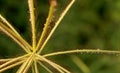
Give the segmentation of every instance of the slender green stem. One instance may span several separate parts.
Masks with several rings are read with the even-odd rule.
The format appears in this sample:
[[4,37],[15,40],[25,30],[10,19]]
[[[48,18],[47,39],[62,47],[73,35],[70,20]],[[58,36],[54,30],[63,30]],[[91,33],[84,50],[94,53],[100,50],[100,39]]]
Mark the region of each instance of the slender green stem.
[[15,66],[19,65],[25,61],[25,59],[28,59],[26,57],[30,55],[28,53],[27,55],[19,56],[21,57],[14,58],[0,65],[0,73]]
[[43,44],[38,52],[38,53],[42,53],[41,52],[48,41],[56,29],[59,24],[66,14],[75,1],[76,0],[72,0],[65,9],[61,14],[60,17],[55,24],[55,25],[51,31]]
[[34,59],[33,65],[32,69],[33,67],[33,73],[39,73],[38,66],[37,65],[37,61],[38,60]]
[[50,1],[50,6],[48,16],[46,20],[46,23],[44,25],[43,31],[37,45],[37,50],[40,50],[41,48],[41,47],[49,34],[51,30],[51,28],[52,28],[50,23],[52,22],[54,15],[56,9],[55,9],[57,4],[56,0],[51,0],[55,2],[53,3],[54,2],[51,3]]
[[35,16],[34,9],[35,11],[34,5],[34,1],[32,0],[28,0],[28,4],[29,8],[30,16],[31,27],[32,33],[32,42],[33,50],[35,50],[36,44],[36,36],[35,23]]
[[60,72],[61,73],[65,73],[63,72],[69,73],[70,73],[70,72],[61,66],[55,63],[54,63],[51,61],[43,57],[44,56],[37,55],[38,57],[38,59],[42,60],[41,59],[49,64],[54,68]]
[[28,58],[26,61],[26,63],[25,61],[16,73],[27,73],[28,70],[34,60],[35,52],[33,52]]
[[38,62],[44,69],[50,73],[54,73],[52,71],[39,61]]
[[26,60],[22,60],[18,62],[10,65],[1,69],[0,68],[0,73],[1,73],[6,70],[16,66],[19,65],[25,61]]
[[116,51],[106,50],[101,50],[99,49],[95,50],[89,49],[85,49],[81,50],[77,49],[78,50],[72,50],[66,51],[56,52],[48,54],[43,55],[43,57],[47,57],[52,56],[65,54],[78,53],[99,53],[112,54],[120,54],[120,51]]
[[0,59],[0,65],[9,61],[13,59],[13,58],[9,59]]
[[27,55],[19,56],[21,57],[14,58],[4,63],[5,64],[0,65],[0,69],[4,68],[5,67],[18,62],[19,61],[23,60],[28,56],[30,55],[28,53]]
[[15,33],[10,29],[4,25],[4,24],[0,22],[0,30],[10,37],[17,43],[18,43],[22,48],[23,49],[28,53],[32,52],[30,51],[32,48],[23,38],[18,36],[19,35],[15,35],[17,34]]
[[14,28],[4,17],[0,14],[0,18],[4,24],[6,24],[12,31],[13,29],[13,32],[17,34],[17,35],[21,37],[21,36]]
[[42,59],[53,67],[61,73],[64,73],[61,69],[57,67],[50,61],[41,56],[38,55],[38,59]]

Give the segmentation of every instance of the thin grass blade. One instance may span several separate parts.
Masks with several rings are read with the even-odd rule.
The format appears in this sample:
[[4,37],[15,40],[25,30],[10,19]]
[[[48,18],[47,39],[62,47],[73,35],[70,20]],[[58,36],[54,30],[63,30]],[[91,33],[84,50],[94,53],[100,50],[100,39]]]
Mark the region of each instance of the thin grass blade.
[[39,50],[48,36],[51,31],[53,27],[53,24],[50,23],[52,23],[54,19],[54,15],[56,11],[56,8],[57,4],[56,0],[50,0],[50,6],[48,16],[46,20],[46,23],[44,25],[43,31],[37,45],[37,50]]
[[[6,70],[21,64],[22,63],[23,63],[28,55],[29,54],[25,55],[15,58],[11,59],[7,59],[7,62],[4,63],[0,65],[0,73]],[[5,60],[4,59],[4,61],[5,61]]]
[[[39,55],[37,55],[39,60],[40,59],[41,60],[41,59],[51,65],[52,67],[59,71],[60,73],[64,73],[64,70],[67,71],[67,73],[71,73],[64,68],[59,65],[54,63],[51,61]],[[64,69],[64,70],[63,70]]]
[[30,50],[33,48],[21,37],[20,37],[10,29],[4,25],[4,24],[0,22],[0,31],[4,32],[5,34],[12,38],[15,42],[19,44],[22,48],[23,49],[28,53],[30,53]]
[[[73,4],[75,1],[76,0],[72,0],[65,9],[61,14],[60,17],[55,24],[55,26],[54,26],[49,34],[45,40],[42,46],[40,47],[36,47],[39,49],[38,53],[42,53],[41,52],[48,41],[58,26],[61,21],[64,17]],[[54,1],[55,0],[53,0],[53,1]]]
[[52,71],[39,61],[38,62],[44,69],[50,73],[54,73]]
[[22,37],[20,35],[10,23],[0,14],[0,18],[1,22],[2,22],[8,27],[15,33],[19,36]]
[[27,73],[27,72],[32,64],[34,60],[34,57],[35,53],[33,53],[29,56],[31,57],[28,57],[28,58],[21,66],[16,73]]
[[0,59],[0,65],[1,65],[11,60],[12,60],[12,58],[10,59]]
[[80,49],[82,50],[78,49],[76,50],[72,50],[66,51],[56,52],[48,54],[43,55],[43,57],[46,57],[58,55],[66,54],[79,53],[98,53],[101,54],[99,53],[104,54],[120,54],[120,51],[115,51],[109,50],[105,50],[95,49],[97,50],[91,49],[82,49],[84,50]]
[[4,68],[8,66],[16,63],[22,60],[26,59],[26,57],[30,55],[27,55],[29,54],[25,55],[15,58],[8,60],[10,59],[7,59],[8,61],[0,65],[0,71],[3,67]]
[[35,12],[34,4],[34,0],[28,0],[28,4],[30,15],[31,28],[32,32],[32,42],[33,50],[35,50],[36,44],[36,35],[35,24],[35,19],[36,21],[35,16],[34,10]]
[[19,61],[15,63],[8,66],[1,69],[0,68],[0,73],[2,73],[4,71],[14,67],[19,65],[23,63],[25,60],[20,60],[22,61]]
[[39,72],[36,59],[35,59],[32,66],[32,72],[35,73],[39,73]]

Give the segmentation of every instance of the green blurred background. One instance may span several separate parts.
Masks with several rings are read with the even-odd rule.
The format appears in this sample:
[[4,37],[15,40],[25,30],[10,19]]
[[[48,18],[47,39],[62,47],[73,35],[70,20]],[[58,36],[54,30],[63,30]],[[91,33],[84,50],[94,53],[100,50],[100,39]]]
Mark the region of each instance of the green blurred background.
[[[59,26],[50,40],[47,44],[42,54],[58,51],[74,49],[82,49],[86,48],[97,49],[120,50],[120,4],[120,0],[76,0],[76,1],[65,17],[62,21]],[[71,54],[58,56],[50,57],[50,59],[64,67],[71,71],[73,73],[120,73],[120,56],[115,54],[111,54],[111,55],[99,53],[95,54],[91,53],[74,53],[76,54]],[[0,14],[2,14],[16,29],[23,37],[24,38],[31,44],[31,34],[29,20],[29,13],[28,9],[27,0],[0,0]],[[19,56],[25,53],[15,42],[1,32],[0,37],[0,58],[5,58]],[[39,38],[41,32],[45,22],[49,9],[49,0],[36,0],[36,10],[37,22],[36,26],[38,35],[36,36]],[[69,2],[71,0],[58,0],[58,6],[56,14],[56,19],[57,19],[60,13],[65,7]],[[18,67],[14,68],[3,73],[15,73],[15,72]],[[47,72],[40,68],[41,73],[47,73]],[[82,63],[86,64],[82,66],[81,63]],[[78,57],[78,60],[74,59]],[[84,68],[85,65],[88,67]]]

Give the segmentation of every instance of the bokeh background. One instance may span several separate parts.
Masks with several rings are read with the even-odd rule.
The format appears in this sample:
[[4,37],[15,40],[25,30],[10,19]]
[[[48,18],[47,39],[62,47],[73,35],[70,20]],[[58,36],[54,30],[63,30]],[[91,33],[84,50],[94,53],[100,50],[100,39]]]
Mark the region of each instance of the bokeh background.
[[[76,1],[60,24],[59,26],[50,40],[47,44],[43,52],[43,54],[53,52],[66,50],[77,49],[86,49],[84,48],[93,49],[99,49],[116,50],[120,50],[120,0],[76,0]],[[120,73],[120,56],[116,54],[111,54],[111,55],[99,53],[93,54],[95,53],[77,53],[73,54],[70,54],[58,56],[50,57],[51,60],[57,63],[71,71],[73,73]],[[27,0],[0,0],[0,14],[2,14],[16,29],[23,37],[25,39],[31,44],[31,35],[29,17],[29,13],[28,9]],[[19,56],[25,53],[15,42],[1,32],[0,37],[0,58],[5,58]],[[49,0],[36,0],[36,15],[37,19],[36,22],[37,34],[38,39],[39,37],[45,22],[49,9]],[[64,9],[66,5],[71,1],[69,0],[58,0],[58,4],[57,11],[55,15],[56,16],[55,21],[56,21],[60,14]],[[15,73],[18,67],[14,68],[4,72],[5,73]],[[40,68],[41,73],[47,73],[45,70]]]

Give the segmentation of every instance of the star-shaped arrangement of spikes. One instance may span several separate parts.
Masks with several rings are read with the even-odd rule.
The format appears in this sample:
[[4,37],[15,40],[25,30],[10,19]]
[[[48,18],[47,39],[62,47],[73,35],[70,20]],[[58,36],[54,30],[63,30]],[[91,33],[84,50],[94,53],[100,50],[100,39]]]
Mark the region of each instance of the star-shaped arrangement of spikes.
[[[28,0],[28,4],[30,15],[30,21],[32,36],[32,45],[31,45],[24,39],[22,37],[8,21],[1,15],[0,16],[0,31],[4,33],[16,42],[16,43],[27,53],[23,55],[18,57],[5,59],[0,59],[0,73],[1,73],[7,70],[16,66],[20,66],[16,72],[17,73],[28,73],[32,65],[32,73],[40,73],[39,69],[38,68],[38,63],[42,67],[47,71],[50,73],[55,73],[50,69],[43,63],[47,63],[48,64],[55,69],[60,73],[71,73],[71,72],[60,65],[48,59],[48,57],[59,55],[71,53],[81,53],[79,52],[88,53],[90,52],[95,53],[105,53],[112,54],[110,53],[119,54],[120,52],[118,51],[101,50],[85,49],[81,49],[83,50],[78,49],[76,50],[60,51],[47,54],[41,54],[44,47],[52,35],[59,24],[75,1],[76,0],[71,0],[69,4],[68,4],[64,10],[60,15],[60,16],[56,22],[55,22],[54,26],[51,26],[51,22],[53,21],[55,12],[56,11],[57,1],[58,0],[49,0],[50,2],[50,6],[48,16],[44,25],[43,31],[39,39],[36,39],[36,30],[35,25],[36,27],[35,17],[36,19],[35,15],[34,0]],[[38,42],[35,41],[38,40]]]

